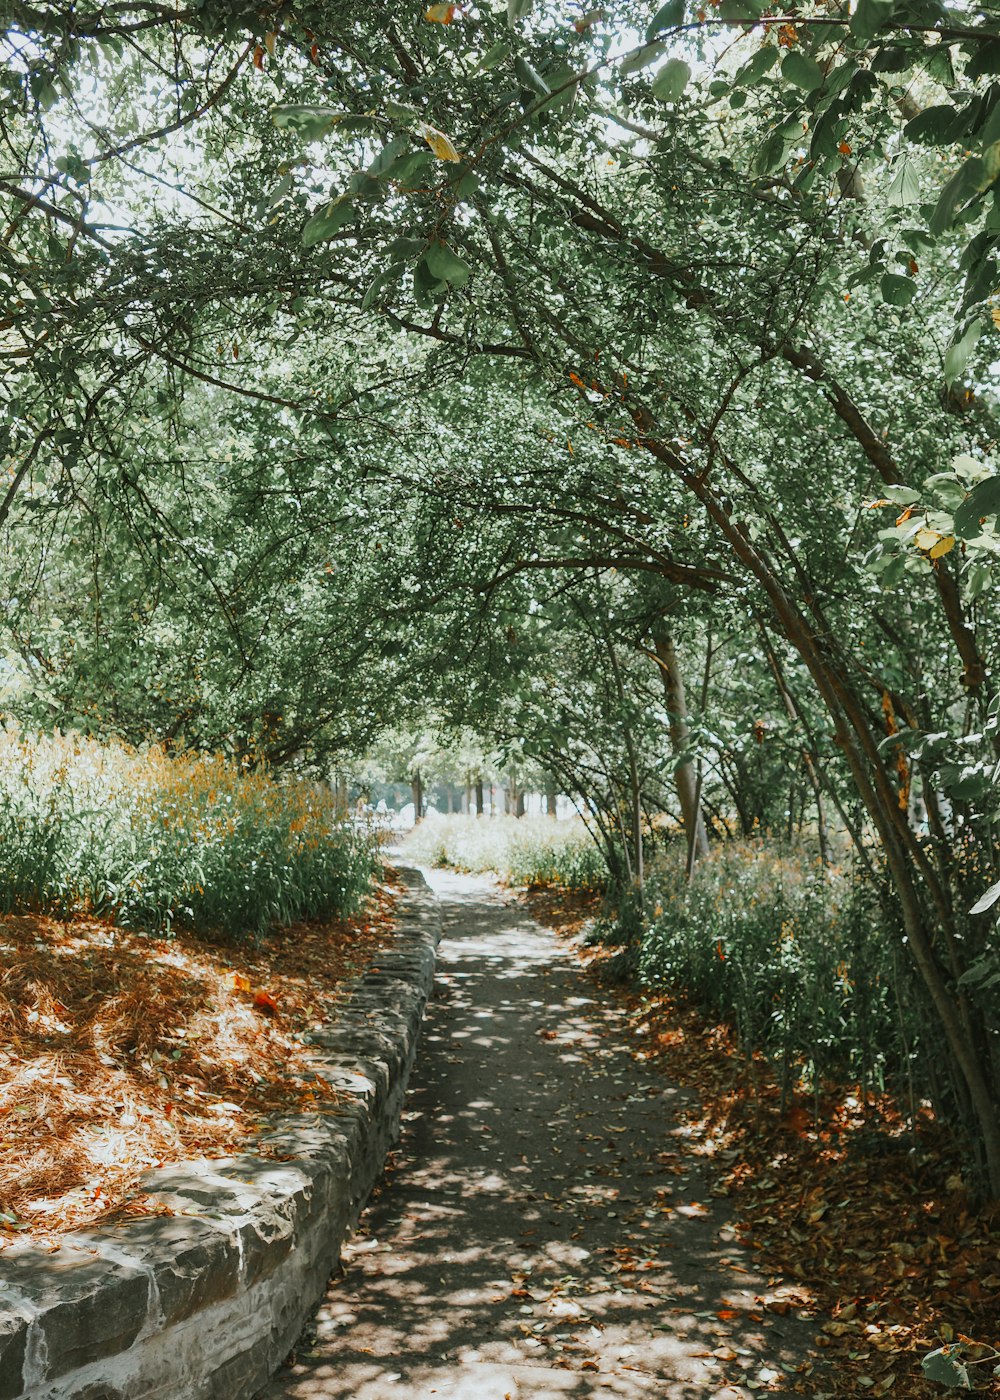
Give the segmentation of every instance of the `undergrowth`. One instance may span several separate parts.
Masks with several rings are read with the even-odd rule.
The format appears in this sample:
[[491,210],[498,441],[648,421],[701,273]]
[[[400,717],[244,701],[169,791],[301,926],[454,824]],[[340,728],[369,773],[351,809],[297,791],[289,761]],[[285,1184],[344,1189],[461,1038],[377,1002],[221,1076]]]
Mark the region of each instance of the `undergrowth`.
[[825,868],[805,852],[759,842],[733,842],[716,845],[687,882],[682,853],[663,856],[649,880],[641,913],[633,897],[623,900],[615,916],[598,921],[591,938],[618,948],[616,968],[651,987],[667,987],[732,1025],[745,1054],[762,1050],[778,1070],[784,1090],[803,1082],[817,1088],[827,1076],[850,1079],[877,1092],[885,1090],[889,1076],[908,1078],[916,1062],[928,1053],[920,1004],[897,994],[906,972],[896,951],[899,936],[889,928],[875,892],[847,871]]
[[352,913],[369,887],[377,853],[372,838],[337,820],[331,795],[320,784],[277,780],[261,771],[247,772],[220,756],[168,755],[155,746],[139,751],[119,743],[101,743],[76,735],[36,737],[10,727],[0,731],[0,909],[108,916],[123,926],[163,931],[175,925],[236,938],[259,937],[271,926]]
[[495,872],[511,884],[549,886],[571,889],[603,889],[607,881],[607,866],[582,822],[510,817],[477,818],[455,815],[426,817],[406,838],[405,845],[409,857],[427,864],[448,866],[473,873]]

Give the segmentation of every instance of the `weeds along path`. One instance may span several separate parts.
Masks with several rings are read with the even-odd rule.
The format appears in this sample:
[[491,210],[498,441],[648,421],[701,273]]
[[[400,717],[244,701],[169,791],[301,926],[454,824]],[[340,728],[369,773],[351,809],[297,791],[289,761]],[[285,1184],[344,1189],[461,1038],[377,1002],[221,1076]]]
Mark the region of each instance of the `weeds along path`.
[[736,1243],[673,1113],[681,1092],[628,1052],[624,1010],[594,999],[594,987],[552,934],[529,921],[489,879],[432,871],[427,876],[444,903],[445,928],[437,987],[429,1006],[395,1166],[344,1255],[346,1273],[335,1280],[294,1360],[266,1393],[270,1400],[502,1400],[523,1397],[620,1397],[624,1400],[734,1400],[741,1396],[815,1394],[823,1388],[817,1376],[795,1371],[808,1357],[809,1326],[793,1316],[762,1314],[757,1299],[765,1287]]

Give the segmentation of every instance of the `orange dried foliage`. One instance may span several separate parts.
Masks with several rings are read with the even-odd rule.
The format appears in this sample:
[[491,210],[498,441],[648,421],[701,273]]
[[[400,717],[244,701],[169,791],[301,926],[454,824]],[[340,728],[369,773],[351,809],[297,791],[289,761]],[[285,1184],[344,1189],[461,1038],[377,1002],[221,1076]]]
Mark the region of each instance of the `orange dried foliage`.
[[305,1036],[334,1020],[350,986],[391,938],[395,894],[387,884],[374,893],[360,916],[323,925],[295,925],[273,932],[261,947],[216,944],[185,933],[170,939],[149,937],[86,918],[67,923],[36,915],[0,917],[0,1232],[0,1248],[16,1235],[45,1239],[119,1213],[144,1213],[139,1177],[151,1165],[201,1156],[221,1156],[245,1149],[273,1114],[335,1111],[339,1095],[321,1077]]
[[[728,1199],[738,1238],[755,1252],[755,1266],[775,1283],[759,1300],[765,1311],[782,1315],[790,1310],[814,1320],[816,1343],[830,1363],[820,1381],[807,1368],[794,1384],[795,1392],[812,1396],[819,1389],[855,1400],[862,1394],[889,1394],[893,1400],[932,1400],[942,1389],[922,1376],[919,1358],[935,1347],[959,1337],[975,1373],[978,1394],[1000,1398],[1000,1381],[991,1374],[1000,1300],[1000,1205],[974,1210],[965,1189],[962,1147],[923,1108],[911,1126],[889,1095],[864,1096],[857,1085],[825,1084],[818,1098],[798,1092],[784,1099],[764,1057],[742,1055],[728,1026],[708,1024],[703,1014],[682,1000],[666,996],[639,998],[602,987],[602,995],[623,995],[631,1010],[635,1053],[696,1093],[682,1112],[691,1149],[714,1167],[714,1194]],[[578,934],[583,923],[575,910],[560,927],[560,909],[529,899],[531,914],[562,932]],[[589,948],[579,952],[598,981],[609,951]],[[665,1172],[675,1169],[669,1152],[661,1163]]]

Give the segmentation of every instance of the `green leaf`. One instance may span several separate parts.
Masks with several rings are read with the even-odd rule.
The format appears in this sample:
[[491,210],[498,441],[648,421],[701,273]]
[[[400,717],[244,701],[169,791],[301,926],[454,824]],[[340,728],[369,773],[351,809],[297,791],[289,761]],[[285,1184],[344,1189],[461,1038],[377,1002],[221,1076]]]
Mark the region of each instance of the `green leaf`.
[[431,271],[426,259],[422,257],[415,267],[413,276],[414,296],[417,305],[423,308],[429,308],[442,298],[447,289],[447,284],[436,278]]
[[524,57],[519,55],[514,59],[514,72],[520,83],[535,92],[536,95],[543,97],[551,96],[551,90],[548,85],[537,71]]
[[721,0],[719,7],[719,13],[722,18],[731,23],[751,23],[760,17],[763,12],[768,6],[768,0]]
[[953,384],[963,372],[970,356],[978,341],[982,330],[982,324],[977,320],[970,324],[959,339],[953,342],[945,354],[944,363],[944,376],[947,385]]
[[781,70],[783,78],[788,82],[809,92],[822,86],[824,78],[822,70],[817,62],[799,49],[790,49],[786,55]]
[[964,502],[954,512],[954,533],[961,539],[973,539],[982,533],[980,521],[985,518],[996,517],[1000,512],[1000,477],[991,477],[975,486]]
[[980,191],[986,190],[1000,175],[1000,139],[987,146],[982,155],[983,171],[979,186]]
[[571,64],[564,62],[555,65],[544,73],[544,80],[554,96],[545,105],[545,110],[550,112],[564,107],[571,108],[575,103],[577,97],[581,75]]
[[480,69],[486,71],[493,69],[505,61],[511,52],[510,45],[501,40],[493,44],[482,57],[479,62]]
[[620,73],[623,77],[635,72],[639,71],[660,59],[666,53],[666,46],[663,42],[653,41],[645,44],[637,50],[629,54],[622,62],[620,66]]
[[992,572],[988,564],[981,562],[976,562],[969,570],[967,578],[967,585],[968,597],[973,600],[992,584]]
[[971,1382],[966,1368],[955,1354],[959,1350],[955,1347],[947,1346],[935,1350],[925,1355],[920,1362],[924,1376],[928,1379],[953,1388],[972,1389]]
[[908,306],[916,293],[916,284],[911,278],[892,273],[885,273],[881,279],[880,288],[883,299],[887,304],[898,307]]
[[405,237],[397,237],[389,246],[388,252],[390,257],[394,261],[401,259],[412,259],[422,254],[428,245],[426,239],[421,239]]
[[432,242],[427,249],[424,259],[429,270],[438,282],[447,282],[452,288],[463,287],[467,282],[471,273],[471,267],[446,244],[441,242]]
[[375,279],[367,291],[362,302],[362,310],[367,310],[378,303],[383,293],[390,286],[399,280],[405,270],[406,266],[405,262],[396,262],[381,272]]
[[919,179],[915,168],[910,161],[904,159],[899,162],[893,179],[887,189],[884,197],[888,207],[901,208],[919,203],[920,199]]
[[300,104],[283,104],[273,106],[271,110],[272,121],[277,128],[291,131],[297,134],[305,141],[312,141],[329,134],[335,126],[343,122],[351,114],[329,107]]
[[849,27],[852,35],[861,43],[867,44],[874,36],[892,17],[895,7],[895,0],[859,0],[850,20]]
[[847,126],[847,121],[833,109],[824,113],[815,124],[810,144],[810,154],[814,160],[833,156],[837,153],[839,141]]
[[385,145],[368,168],[368,174],[373,177],[380,177],[385,176],[396,161],[403,155],[408,152],[410,144],[408,138],[400,136],[394,138]]
[[922,144],[931,145],[944,144],[949,139],[947,135],[954,117],[954,107],[950,104],[940,104],[927,107],[905,125],[903,132],[908,139]]
[[479,175],[467,167],[456,165],[453,172],[449,172],[451,185],[456,196],[459,200],[469,200],[479,188],[481,183]]
[[309,248],[334,236],[354,215],[355,211],[353,203],[347,196],[341,195],[338,199],[330,202],[310,218],[303,229],[301,241],[304,247]]
[[[968,911],[971,916],[984,912],[994,905],[1000,897],[1000,880],[990,887]],[[929,1358],[925,1357],[924,1362]]]
[[913,488],[907,487],[901,484],[895,483],[884,487],[885,498],[895,504],[902,506],[912,505],[920,500],[921,492]]
[[657,35],[665,30],[676,27],[682,23],[684,18],[685,5],[684,0],[667,0],[656,13],[647,27],[645,38],[648,42],[654,39]]
[[971,82],[983,76],[1000,73],[1000,40],[992,39],[987,42],[981,43],[966,65],[964,76],[966,80]]
[[426,151],[414,151],[401,155],[383,172],[380,178],[406,186],[422,183],[425,176],[429,179],[434,163],[432,158]]
[[664,102],[676,102],[682,96],[691,76],[690,66],[684,61],[676,58],[670,58],[660,69],[652,82],[652,92],[655,97]]
[[891,561],[882,574],[881,578],[882,588],[889,591],[898,584],[906,568],[907,560],[905,554],[899,554]]
[[928,224],[928,229],[932,235],[937,236],[951,227],[961,203],[973,195],[979,189],[983,171],[983,161],[978,157],[972,157],[959,168],[943,188]]
[[778,61],[781,51],[775,46],[767,45],[760,48],[736,75],[733,81],[736,85],[747,86],[753,86],[763,78]]
[[533,0],[507,0],[507,15],[508,25],[512,27],[531,10]]
[[760,148],[753,162],[753,172],[764,177],[782,165],[785,158],[786,142],[780,131],[776,130],[770,133]]

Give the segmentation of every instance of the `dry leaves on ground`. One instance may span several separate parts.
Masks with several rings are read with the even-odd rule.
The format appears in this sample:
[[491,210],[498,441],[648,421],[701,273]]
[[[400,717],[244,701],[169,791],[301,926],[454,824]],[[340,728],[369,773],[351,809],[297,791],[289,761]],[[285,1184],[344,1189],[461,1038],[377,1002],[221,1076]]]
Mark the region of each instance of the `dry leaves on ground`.
[[[1000,1381],[993,1377],[1000,1346],[1000,1209],[973,1209],[959,1150],[925,1110],[911,1129],[888,1096],[863,1103],[857,1085],[825,1086],[823,1095],[785,1103],[764,1059],[740,1054],[732,1034],[677,998],[628,996],[637,1057],[660,1064],[674,1081],[697,1092],[697,1102],[686,1110],[689,1148],[706,1160],[714,1176],[716,1196],[727,1198],[735,1224],[731,1236],[753,1249],[757,1268],[773,1280],[760,1305],[773,1313],[798,1312],[814,1321],[816,1347],[826,1362],[800,1384],[803,1394],[926,1400],[949,1392],[921,1374],[920,1359],[934,1348],[953,1347],[978,1394],[1000,1396]],[[578,935],[598,908],[594,897],[532,890],[524,897],[533,916],[564,934]],[[581,953],[598,979],[608,953],[585,948]],[[605,987],[602,995],[625,995]]]
[[137,1184],[144,1169],[163,1162],[242,1151],[270,1114],[335,1110],[337,1094],[318,1074],[307,1037],[334,1019],[350,985],[391,937],[395,896],[389,884],[376,889],[361,916],[319,926],[297,925],[274,931],[261,946],[218,944],[187,934],[157,939],[85,918],[67,923],[34,914],[0,917],[0,1242],[25,1233],[55,1244],[58,1233],[123,1212],[141,1214],[145,1208]]

